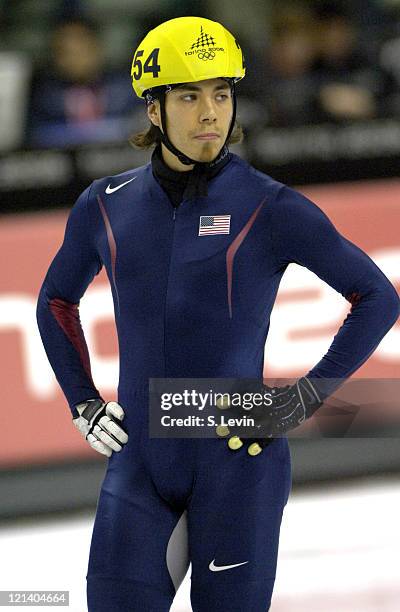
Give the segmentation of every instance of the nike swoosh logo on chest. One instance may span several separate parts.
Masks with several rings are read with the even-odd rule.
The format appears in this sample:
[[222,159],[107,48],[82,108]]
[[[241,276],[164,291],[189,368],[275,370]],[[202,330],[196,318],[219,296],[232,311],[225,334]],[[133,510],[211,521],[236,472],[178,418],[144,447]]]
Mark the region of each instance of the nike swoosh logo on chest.
[[133,177],[133,178],[115,187],[111,187],[110,183],[106,188],[105,191],[106,194],[111,194],[117,191],[123,187],[137,178],[138,177]]

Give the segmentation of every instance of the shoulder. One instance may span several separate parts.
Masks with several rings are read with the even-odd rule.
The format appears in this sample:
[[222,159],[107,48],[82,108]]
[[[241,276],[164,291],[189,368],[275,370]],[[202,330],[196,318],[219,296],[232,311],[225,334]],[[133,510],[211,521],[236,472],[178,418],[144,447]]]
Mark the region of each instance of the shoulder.
[[293,219],[304,217],[325,217],[324,213],[318,206],[299,191],[275,179],[269,175],[257,169],[245,160],[235,154],[231,154],[231,161],[227,166],[230,175],[229,178],[230,184],[234,185],[235,183],[245,190],[247,194],[256,192],[258,196],[265,198],[265,208],[273,214],[275,218],[281,218],[282,220],[289,216]]
[[[254,198],[257,200],[265,200],[266,205],[274,200],[278,192],[284,185],[272,177],[258,170],[245,160],[237,155],[231,153],[231,161],[222,171],[222,183],[228,183],[229,189],[246,198]],[[221,187],[226,189],[226,186],[222,184]]]
[[318,240],[327,239],[338,234],[332,222],[324,211],[315,203],[299,191],[282,184],[276,196],[272,201],[270,206],[271,214],[271,227],[274,233],[282,237],[283,235],[290,236],[292,240],[296,235],[296,241],[311,244]]
[[269,190],[278,191],[283,184],[257,169],[244,159],[235,154],[231,153],[231,161],[228,167],[234,172],[246,177],[247,180],[256,185],[262,186]]
[[105,194],[109,194],[119,190],[123,186],[133,183],[140,184],[148,177],[151,172],[151,165],[149,162],[148,164],[116,174],[107,176],[94,180],[92,184],[89,187],[89,198],[91,198]]
[[290,223],[297,223],[302,224],[314,222],[323,222],[325,223],[329,221],[327,216],[316,203],[311,200],[299,191],[281,183],[280,187],[271,205],[275,218]]

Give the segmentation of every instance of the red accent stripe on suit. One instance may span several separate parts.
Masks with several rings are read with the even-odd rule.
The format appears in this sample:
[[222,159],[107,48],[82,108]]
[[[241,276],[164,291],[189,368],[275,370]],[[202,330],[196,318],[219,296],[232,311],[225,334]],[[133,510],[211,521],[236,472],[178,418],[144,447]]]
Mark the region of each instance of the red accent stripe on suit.
[[106,229],[107,237],[110,251],[111,261],[112,275],[113,283],[116,295],[118,308],[118,313],[120,308],[118,291],[116,283],[116,275],[115,271],[116,267],[116,259],[117,251],[116,244],[111,225],[103,203],[101,198],[98,194],[97,198],[99,205],[103,218]]
[[233,265],[234,258],[238,249],[249,231],[262,207],[266,200],[266,197],[255,210],[245,225],[230,245],[227,251],[226,258],[227,280],[227,291],[229,311],[229,317],[232,318],[232,287]]
[[90,381],[94,385],[91,373],[89,353],[81,325],[79,314],[78,304],[73,304],[59,298],[49,299],[49,307],[54,317],[78,353],[82,364]]

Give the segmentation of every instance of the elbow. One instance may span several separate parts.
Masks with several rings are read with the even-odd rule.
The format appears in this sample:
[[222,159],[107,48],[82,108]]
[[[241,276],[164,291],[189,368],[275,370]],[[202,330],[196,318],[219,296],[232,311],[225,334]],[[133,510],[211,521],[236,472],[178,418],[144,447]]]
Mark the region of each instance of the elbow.
[[392,284],[388,281],[388,285],[382,293],[382,300],[383,304],[382,311],[382,317],[387,324],[388,330],[395,324],[398,319],[400,315],[400,298],[396,290]]
[[46,280],[45,280],[42,285],[39,292],[36,305],[36,319],[39,329],[43,318],[48,309],[48,300]]
[[36,306],[36,319],[37,325],[40,331],[41,327],[42,319],[46,310],[46,306],[43,287],[42,287],[39,293]]

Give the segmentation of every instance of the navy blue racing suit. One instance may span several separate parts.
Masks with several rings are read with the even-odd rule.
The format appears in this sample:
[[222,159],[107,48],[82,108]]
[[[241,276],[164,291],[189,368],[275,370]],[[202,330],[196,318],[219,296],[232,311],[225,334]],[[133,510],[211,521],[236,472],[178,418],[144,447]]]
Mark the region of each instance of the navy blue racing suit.
[[[40,292],[37,311],[38,323],[46,352],[74,416],[76,403],[101,396],[92,379],[88,351],[79,318],[78,304],[94,276],[105,266],[112,291],[119,346],[120,368],[118,400],[126,412],[123,424],[130,440],[120,453],[111,454],[97,505],[87,576],[88,607],[90,612],[166,612],[191,561],[191,601],[194,612],[264,612],[269,609],[276,571],[280,525],[291,487],[290,451],[286,437],[276,439],[255,458],[243,450],[232,452],[223,439],[158,439],[148,437],[148,378],[153,377],[230,377],[261,378],[270,317],[282,276],[291,262],[307,267],[353,304],[327,352],[307,375],[316,378],[347,378],[364,363],[399,316],[399,296],[385,275],[362,250],[341,236],[321,209],[297,192],[258,171],[233,153],[226,164],[208,183],[208,196],[186,198],[175,208],[153,174],[151,163],[121,174],[97,180],[83,192],[70,212],[63,243],[51,264]],[[217,231],[222,217],[223,232]]]

